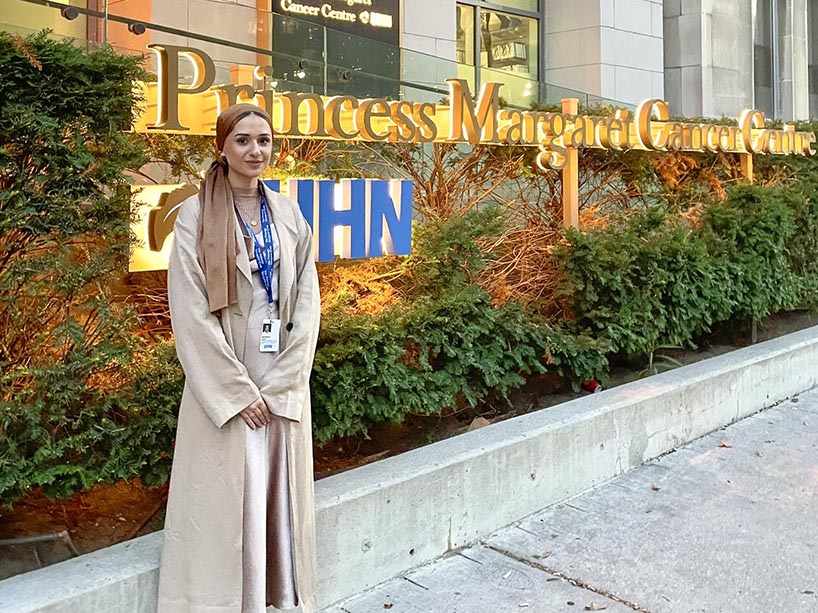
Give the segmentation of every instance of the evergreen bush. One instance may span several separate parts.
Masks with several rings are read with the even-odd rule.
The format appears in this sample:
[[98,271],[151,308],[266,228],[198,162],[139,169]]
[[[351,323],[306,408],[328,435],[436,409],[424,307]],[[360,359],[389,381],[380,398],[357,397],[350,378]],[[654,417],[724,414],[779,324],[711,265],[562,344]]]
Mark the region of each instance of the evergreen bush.
[[804,197],[803,186],[795,184],[785,187],[765,187],[742,185],[731,188],[724,202],[712,201],[704,207],[696,223],[656,205],[642,212],[614,217],[611,225],[584,232],[569,230],[567,244],[557,251],[563,275],[559,293],[574,328],[596,339],[608,339],[614,351],[630,357],[648,356],[660,347],[690,345],[715,323],[727,320],[753,321],[778,312],[815,303],[818,271],[813,253],[818,237],[818,205],[812,197]]
[[118,391],[128,383],[128,371],[136,341],[131,331],[133,318],[129,310],[112,301],[112,291],[128,266],[130,191],[125,169],[140,167],[144,152],[128,134],[136,104],[132,82],[143,75],[139,58],[117,55],[107,46],[88,53],[69,42],[51,40],[45,32],[25,38],[0,31],[0,199],[0,482],[0,501],[7,502],[38,486],[48,495],[63,495],[99,482],[137,476],[142,468],[129,461],[115,461],[133,421],[121,407]]
[[525,376],[551,368],[576,385],[595,376],[602,377],[607,368],[606,345],[583,336],[573,336],[548,325],[543,319],[511,301],[495,306],[486,292],[473,281],[489,256],[480,249],[479,240],[502,231],[502,213],[498,207],[482,207],[447,220],[437,220],[418,226],[412,256],[405,261],[405,291],[411,298],[374,315],[366,314],[351,315],[338,305],[324,317],[312,378],[315,435],[319,441],[366,432],[370,426],[383,421],[401,422],[409,414],[436,415],[448,409],[475,406],[491,397],[507,400],[510,392],[525,383]]

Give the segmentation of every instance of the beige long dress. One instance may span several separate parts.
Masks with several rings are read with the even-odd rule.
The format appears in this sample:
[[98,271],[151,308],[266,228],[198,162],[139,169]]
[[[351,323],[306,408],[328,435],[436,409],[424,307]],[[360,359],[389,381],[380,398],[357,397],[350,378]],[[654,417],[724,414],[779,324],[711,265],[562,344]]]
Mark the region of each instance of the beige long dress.
[[[244,568],[242,613],[253,613],[264,611],[267,604],[282,610],[293,609],[297,604],[292,552],[292,534],[289,493],[286,429],[282,420],[286,418],[275,415],[275,407],[269,407],[275,418],[266,426],[253,430],[248,427],[246,437],[243,548],[243,560]],[[263,385],[265,377],[274,367],[276,353],[260,353],[259,346],[263,322],[267,317],[278,318],[278,281],[280,262],[279,242],[274,230],[275,260],[273,275],[273,306],[268,308],[268,299],[255,258],[251,259],[253,294],[249,313],[245,346],[245,356],[256,356],[245,363],[250,378],[259,388]],[[257,190],[252,190],[248,198],[257,198]],[[263,243],[263,237],[260,231],[255,238]],[[248,197],[237,190],[236,198]]]

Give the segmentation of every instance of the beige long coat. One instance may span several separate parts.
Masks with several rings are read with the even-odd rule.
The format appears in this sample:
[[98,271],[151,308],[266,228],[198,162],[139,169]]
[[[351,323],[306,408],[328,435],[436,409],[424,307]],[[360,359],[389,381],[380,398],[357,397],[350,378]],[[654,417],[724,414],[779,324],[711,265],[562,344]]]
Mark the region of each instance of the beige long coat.
[[280,246],[279,311],[281,321],[281,351],[275,360],[275,374],[261,390],[250,380],[243,362],[253,357],[244,355],[246,327],[253,291],[247,250],[237,223],[238,303],[223,309],[218,317],[209,313],[203,272],[197,258],[196,242],[199,208],[197,195],[182,203],[174,228],[174,242],[169,265],[169,298],[177,352],[187,377],[180,408],[170,488],[159,587],[159,613],[239,613],[242,605],[242,544],[246,425],[237,414],[260,396],[279,415],[286,416],[296,586],[302,612],[311,613],[315,610],[315,542],[312,443],[309,380],[319,327],[320,299],[310,229],[294,202],[265,188]]

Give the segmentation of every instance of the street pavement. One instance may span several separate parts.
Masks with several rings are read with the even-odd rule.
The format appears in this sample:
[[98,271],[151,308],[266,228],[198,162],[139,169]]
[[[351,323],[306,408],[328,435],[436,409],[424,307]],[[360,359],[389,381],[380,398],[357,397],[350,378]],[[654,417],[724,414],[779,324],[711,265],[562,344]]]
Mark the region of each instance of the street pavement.
[[818,613],[818,389],[814,389],[705,437],[566,502],[545,509],[469,547],[457,551],[330,608],[324,613],[570,613],[583,611],[677,613]]

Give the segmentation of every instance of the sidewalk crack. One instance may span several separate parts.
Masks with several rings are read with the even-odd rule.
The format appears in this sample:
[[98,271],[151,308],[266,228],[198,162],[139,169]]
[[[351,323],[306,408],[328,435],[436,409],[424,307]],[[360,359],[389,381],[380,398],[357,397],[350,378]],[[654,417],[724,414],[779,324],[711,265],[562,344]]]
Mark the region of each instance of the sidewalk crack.
[[558,570],[518,555],[512,551],[484,542],[485,546],[503,555],[528,566],[545,572],[564,580],[573,585],[580,588],[594,593],[624,605],[635,611],[643,613],[651,613],[650,610],[626,599],[596,587],[592,586],[581,580],[573,578]]
[[429,591],[429,588],[426,587],[419,583],[418,583],[407,577],[403,577],[404,580],[415,585],[416,586],[424,590]]
[[483,562],[480,561],[472,558],[467,555],[462,551],[456,553],[462,557],[466,558],[466,559],[475,563],[482,566]]

